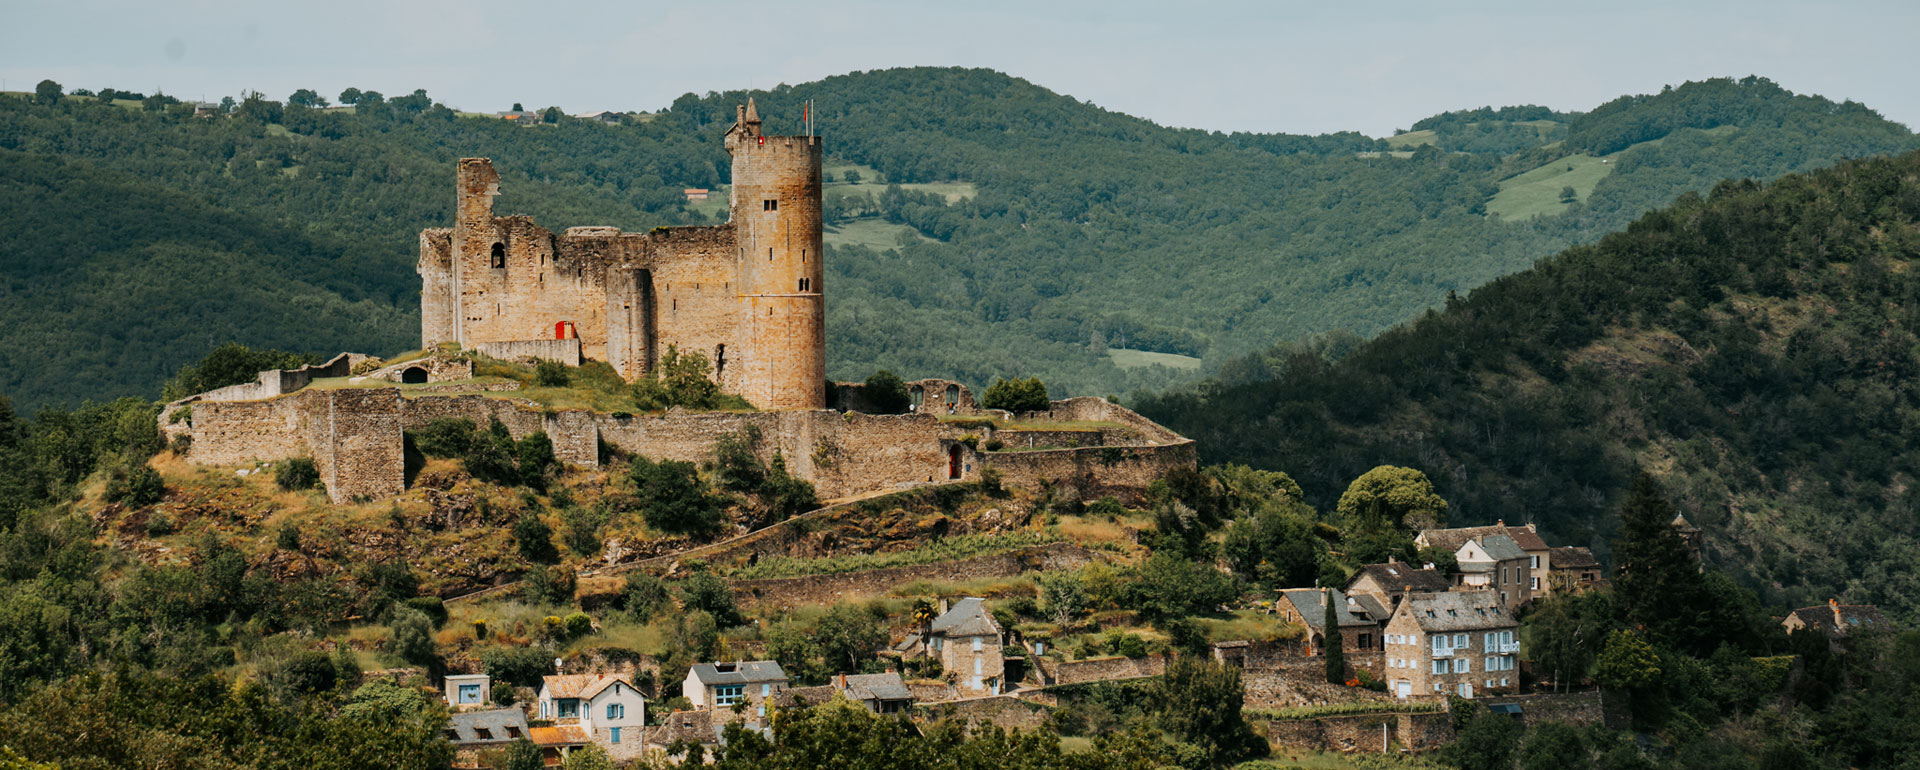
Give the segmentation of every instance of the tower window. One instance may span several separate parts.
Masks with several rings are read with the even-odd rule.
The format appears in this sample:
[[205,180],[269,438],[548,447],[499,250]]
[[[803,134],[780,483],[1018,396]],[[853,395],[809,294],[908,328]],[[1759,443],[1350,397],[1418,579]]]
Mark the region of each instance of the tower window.
[[763,211],[777,211],[778,205],[777,200],[771,199],[763,200]]
[[769,255],[769,261],[772,261],[774,256],[773,251],[774,251],[772,247],[769,247],[768,251]]
[[491,248],[491,267],[495,269],[504,269],[506,266],[506,252],[503,243],[495,242]]

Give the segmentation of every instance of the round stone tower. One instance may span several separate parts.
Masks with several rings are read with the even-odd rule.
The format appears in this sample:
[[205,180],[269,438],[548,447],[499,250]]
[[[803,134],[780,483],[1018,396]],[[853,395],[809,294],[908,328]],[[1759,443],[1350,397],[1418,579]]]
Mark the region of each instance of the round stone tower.
[[715,365],[734,370],[720,375],[734,381],[737,393],[762,410],[825,408],[825,373],[822,239],[821,144],[816,136],[765,136],[752,100],[737,111],[737,122],[727,135],[727,147],[732,156],[731,217],[739,252],[741,318],[738,356],[727,355]]

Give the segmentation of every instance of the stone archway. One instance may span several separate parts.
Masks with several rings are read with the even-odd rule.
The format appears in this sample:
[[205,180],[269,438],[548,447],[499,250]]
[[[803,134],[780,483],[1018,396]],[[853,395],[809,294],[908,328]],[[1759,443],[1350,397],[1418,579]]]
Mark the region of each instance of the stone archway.
[[429,382],[429,373],[424,367],[414,366],[402,370],[400,380],[404,384],[423,384]]

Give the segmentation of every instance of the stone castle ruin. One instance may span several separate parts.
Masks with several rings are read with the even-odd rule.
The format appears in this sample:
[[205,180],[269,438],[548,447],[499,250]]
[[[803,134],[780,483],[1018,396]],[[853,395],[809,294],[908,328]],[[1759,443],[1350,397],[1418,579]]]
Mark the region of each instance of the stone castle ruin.
[[448,342],[503,358],[531,355],[577,365],[582,357],[606,361],[630,382],[647,374],[670,346],[705,354],[722,389],[764,409],[824,408],[825,362],[822,245],[821,145],[818,136],[764,136],[756,106],[749,100],[724,138],[733,163],[729,223],[713,227],[658,228],[646,233],[626,233],[610,227],[574,227],[557,236],[524,216],[495,217],[491,205],[500,183],[489,158],[463,158],[458,165],[455,227],[428,229],[421,234],[422,344],[429,348]]
[[[165,434],[191,436],[186,460],[204,465],[240,465],[311,457],[333,502],[387,498],[406,491],[405,435],[440,418],[466,418],[484,426],[496,418],[517,438],[544,431],[561,462],[574,467],[598,468],[610,447],[658,460],[706,461],[721,438],[753,427],[761,431],[763,460],[778,452],[794,474],[813,483],[822,500],[979,477],[992,468],[1008,486],[1070,486],[1086,497],[1111,494],[1133,501],[1168,470],[1197,464],[1193,442],[1103,398],[1069,398],[1025,419],[978,407],[965,385],[938,379],[911,382],[908,414],[867,414],[860,384],[829,384],[825,377],[820,143],[817,137],[766,137],[751,101],[724,135],[732,160],[731,220],[723,225],[626,233],[606,227],[575,227],[557,236],[523,216],[493,216],[498,179],[489,159],[460,159],[456,175],[456,222],[421,233],[422,341],[430,355],[381,366],[352,353],[300,370],[262,372],[256,381],[168,403],[159,420]],[[628,415],[553,409],[511,393],[518,384],[474,380],[471,356],[447,352],[454,347],[496,358],[607,362],[629,382],[649,374],[670,347],[707,355],[721,390],[746,398],[758,411]]]

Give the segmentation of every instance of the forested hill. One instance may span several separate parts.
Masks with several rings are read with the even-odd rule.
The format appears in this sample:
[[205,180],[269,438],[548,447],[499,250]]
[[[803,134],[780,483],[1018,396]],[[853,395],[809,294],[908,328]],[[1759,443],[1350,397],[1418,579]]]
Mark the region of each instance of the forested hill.
[[[1190,380],[1198,372],[1142,363],[1211,364],[1285,340],[1342,329],[1368,336],[1573,243],[1585,242],[1680,194],[1732,176],[1762,178],[1915,146],[1915,136],[1862,106],[1791,94],[1762,79],[1714,80],[1615,101],[1582,115],[1528,107],[1447,112],[1394,137],[1227,134],[1159,127],[987,70],[916,68],[851,74],[755,94],[772,131],[797,131],[800,100],[815,99],[829,152],[829,374],[859,379],[881,366],[912,376],[950,376],[982,386],[996,376],[1041,375],[1058,395],[1120,392]],[[747,92],[685,96],[663,111],[614,126],[562,117],[527,128],[438,106],[423,92],[390,99],[367,94],[349,111],[249,99],[214,117],[121,91],[114,100],[0,98],[0,184],[17,193],[0,202],[0,283],[10,323],[0,335],[0,389],[23,407],[152,392],[171,370],[204,354],[216,338],[331,353],[344,346],[383,355],[410,347],[417,334],[416,232],[450,221],[453,159],[492,156],[504,175],[498,211],[532,214],[552,228],[601,223],[630,229],[714,220],[716,206],[686,203],[680,189],[724,185],[728,163],[717,137]],[[150,213],[106,208],[114,196],[169,203]],[[301,308],[293,329],[272,308]]]
[[1617,506],[1638,466],[1660,477],[1689,520],[1707,529],[1709,563],[1751,577],[1775,605],[1801,606],[1840,601],[1881,604],[1912,624],[1920,615],[1920,416],[1920,153],[1861,161],[1769,183],[1731,182],[1648,215],[1592,246],[1575,247],[1363,344],[1335,362],[1307,346],[1280,346],[1235,370],[1273,374],[1274,380],[1213,382],[1147,399],[1141,411],[1198,440],[1205,459],[1285,469],[1323,506],[1361,473],[1383,462],[1423,469],[1450,503],[1449,524],[1538,521],[1555,542],[1592,546],[1604,554]]

